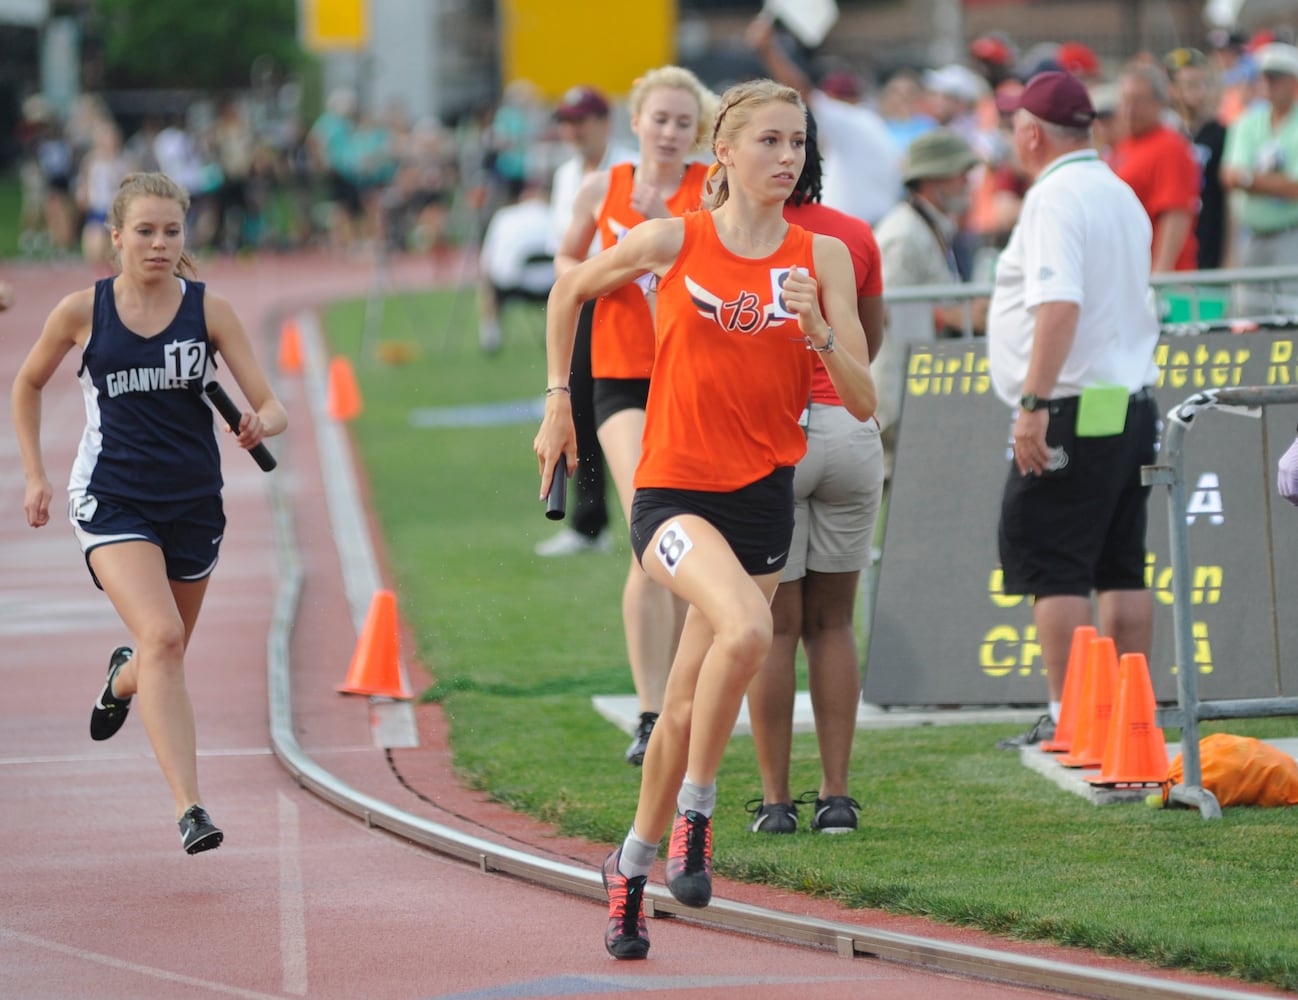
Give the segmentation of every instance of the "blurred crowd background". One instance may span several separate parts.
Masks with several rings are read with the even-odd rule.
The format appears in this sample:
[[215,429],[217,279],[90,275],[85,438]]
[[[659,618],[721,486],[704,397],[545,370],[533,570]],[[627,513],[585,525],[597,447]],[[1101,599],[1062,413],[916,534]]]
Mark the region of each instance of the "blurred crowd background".
[[[184,93],[88,87],[60,106],[32,79],[20,90],[10,81],[16,104],[6,171],[19,189],[17,253],[38,260],[78,255],[99,264],[109,259],[103,219],[118,180],[131,170],[161,169],[183,182],[194,195],[190,240],[198,250],[220,253],[318,248],[351,255],[385,251],[425,253],[478,244],[499,207],[546,190],[556,167],[572,153],[573,136],[554,115],[564,98],[527,79],[504,79],[436,114],[414,112],[411,101],[355,83],[311,89],[283,70],[254,65],[247,84]],[[1197,252],[1176,266],[1220,266],[1234,261],[1233,233],[1215,175],[1226,128],[1264,96],[1256,54],[1267,44],[1294,42],[1298,4],[1275,5],[1271,16],[1243,27],[1214,27],[1203,17],[1134,22],[1126,35],[1085,35],[1086,3],[1000,3],[1006,15],[1051,6],[1073,33],[1042,39],[1040,18],[1023,20],[1030,33],[1007,27],[969,31],[949,60],[932,60],[918,43],[893,45],[871,34],[872,10],[879,7],[875,24],[896,18],[896,7],[933,7],[932,0],[911,4],[843,3],[839,25],[824,43],[809,49],[788,31],[777,31],[777,42],[815,89],[876,119],[878,126],[866,157],[894,162],[900,179],[911,142],[939,125],[963,135],[977,156],[955,246],[962,278],[985,278],[985,251],[994,252],[1007,237],[1026,183],[1015,165],[1005,98],[1037,71],[1060,68],[1085,80],[1100,115],[1096,143],[1107,156],[1150,117],[1183,137],[1197,164],[1204,200],[1195,220]],[[743,30],[758,4],[726,4],[709,49],[698,52],[699,10],[681,9],[676,27],[682,59],[717,91],[742,76],[766,75],[768,67]],[[900,182],[863,208],[825,201],[877,224],[888,206],[907,194]],[[608,92],[614,141],[634,145],[618,93]],[[592,83],[579,63],[565,69],[570,87]],[[974,9],[998,6],[985,0],[966,4],[968,25],[982,24]],[[1140,4],[1116,4],[1124,24]]]

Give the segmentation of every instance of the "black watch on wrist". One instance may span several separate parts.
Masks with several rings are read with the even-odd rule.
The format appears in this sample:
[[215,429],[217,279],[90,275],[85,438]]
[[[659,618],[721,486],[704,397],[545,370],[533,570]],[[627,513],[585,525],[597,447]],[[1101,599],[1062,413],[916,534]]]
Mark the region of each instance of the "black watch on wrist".
[[1048,406],[1049,400],[1044,399],[1033,393],[1027,393],[1021,397],[1019,405],[1022,410],[1028,412],[1035,412]]

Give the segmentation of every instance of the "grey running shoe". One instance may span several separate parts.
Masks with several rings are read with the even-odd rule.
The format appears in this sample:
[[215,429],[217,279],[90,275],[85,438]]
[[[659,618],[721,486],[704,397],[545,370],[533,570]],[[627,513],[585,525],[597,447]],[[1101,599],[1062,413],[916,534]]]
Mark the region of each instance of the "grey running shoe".
[[633,766],[638,766],[642,765],[650,737],[659,715],[653,712],[642,712],[634,739],[626,751],[625,756],[627,763]]
[[748,812],[754,815],[754,819],[748,826],[749,831],[755,833],[780,834],[792,834],[798,831],[798,815],[796,803],[778,803],[768,804],[759,799],[749,800],[745,807]]
[[1034,745],[1043,741],[1053,739],[1055,734],[1055,724],[1049,714],[1043,714],[1027,732],[1000,740],[995,745],[996,749],[1015,750],[1027,746]]
[[182,816],[178,823],[183,849],[191,855],[219,847],[223,840],[223,832],[213,824],[205,809],[198,805],[192,805]]
[[113,682],[120,670],[133,656],[133,650],[129,647],[122,646],[116,648],[111,655],[106,682],[92,712],[90,723],[90,733],[92,740],[101,741],[106,740],[116,734],[124,723],[129,710],[131,698],[118,698],[114,696],[112,689]]

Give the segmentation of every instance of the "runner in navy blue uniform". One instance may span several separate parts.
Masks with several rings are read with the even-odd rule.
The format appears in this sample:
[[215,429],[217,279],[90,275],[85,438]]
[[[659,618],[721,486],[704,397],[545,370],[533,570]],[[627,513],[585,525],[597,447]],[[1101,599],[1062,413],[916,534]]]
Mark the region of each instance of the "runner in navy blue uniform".
[[103,741],[118,732],[137,693],[144,727],[174,798],[183,848],[192,854],[218,847],[224,837],[202,807],[198,787],[194,715],[184,678],[184,656],[217,556],[225,524],[214,416],[202,393],[219,353],[252,409],[242,414],[236,440],[246,450],[286,428],[287,418],[252,350],[248,336],[229,302],[193,280],[193,265],[183,249],[189,194],[164,174],[133,174],[122,180],[108,220],[112,243],[120,258],[120,274],[65,297],[53,311],[13,382],[13,418],[26,476],[25,513],[31,527],[46,525],[53,494],[40,449],[41,392],[69,352],[81,349],[79,372],[88,417],[69,483],[69,515],[95,584],[106,592],[134,641],[115,650],[90,722],[91,738]]

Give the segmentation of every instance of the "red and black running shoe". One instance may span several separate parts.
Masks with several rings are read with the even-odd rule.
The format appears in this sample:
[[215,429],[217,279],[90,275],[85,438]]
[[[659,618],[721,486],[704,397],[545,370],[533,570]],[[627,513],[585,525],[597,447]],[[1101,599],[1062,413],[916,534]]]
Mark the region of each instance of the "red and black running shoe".
[[684,814],[678,814],[672,829],[666,865],[667,885],[673,896],[685,906],[705,908],[711,900],[712,890],[711,860],[712,854],[711,819],[688,809]]
[[605,937],[606,950],[618,960],[646,959],[649,949],[649,942],[643,904],[647,876],[627,878],[618,871],[620,848],[608,855],[602,867],[603,883],[609,898],[609,916]]

